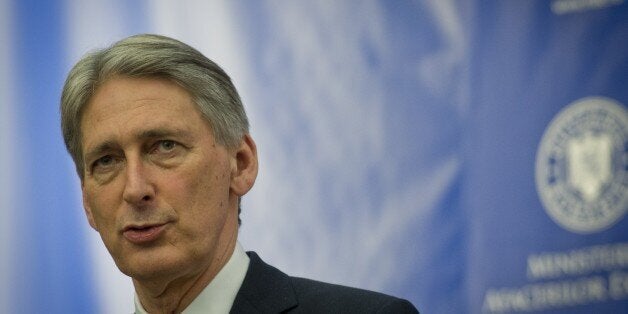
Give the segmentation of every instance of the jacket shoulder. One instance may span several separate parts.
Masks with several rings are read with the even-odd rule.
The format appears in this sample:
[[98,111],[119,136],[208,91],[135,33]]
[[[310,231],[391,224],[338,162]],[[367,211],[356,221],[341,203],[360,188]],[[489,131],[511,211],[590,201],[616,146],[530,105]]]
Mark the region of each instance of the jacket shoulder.
[[327,283],[309,279],[296,277],[290,277],[299,305],[295,310],[300,310],[320,312],[361,313],[418,313],[417,309],[407,300],[402,299],[372,291]]
[[302,278],[289,276],[277,269],[265,263],[253,252],[247,252],[250,259],[249,269],[234,301],[231,313],[368,313],[418,313],[417,309],[408,301],[376,292],[333,284]]

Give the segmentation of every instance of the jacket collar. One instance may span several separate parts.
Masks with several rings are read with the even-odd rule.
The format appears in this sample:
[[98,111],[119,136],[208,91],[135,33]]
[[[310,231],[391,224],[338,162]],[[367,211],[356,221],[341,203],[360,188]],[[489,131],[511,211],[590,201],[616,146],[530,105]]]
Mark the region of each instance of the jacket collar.
[[290,277],[284,273],[262,261],[260,257],[254,252],[246,252],[250,259],[249,267],[244,280],[231,309],[231,313],[252,312],[276,313],[285,311],[298,305],[298,301],[291,283]]

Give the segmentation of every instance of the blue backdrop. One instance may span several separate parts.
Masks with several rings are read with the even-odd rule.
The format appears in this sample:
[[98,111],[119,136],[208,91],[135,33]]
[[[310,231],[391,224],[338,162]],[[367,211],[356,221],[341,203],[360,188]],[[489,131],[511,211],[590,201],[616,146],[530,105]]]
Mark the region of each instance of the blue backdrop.
[[193,45],[225,68],[241,92],[259,149],[261,171],[254,190],[244,198],[240,243],[287,273],[371,289],[410,299],[424,313],[628,313],[628,120],[628,5],[622,0],[426,1],[165,1],[70,1],[0,0],[0,226],[0,313],[123,313],[132,311],[133,290],[129,279],[119,273],[95,232],[88,227],[81,207],[79,183],[61,137],[58,110],[60,91],[69,68],[85,53],[135,33],[150,32],[171,36]]

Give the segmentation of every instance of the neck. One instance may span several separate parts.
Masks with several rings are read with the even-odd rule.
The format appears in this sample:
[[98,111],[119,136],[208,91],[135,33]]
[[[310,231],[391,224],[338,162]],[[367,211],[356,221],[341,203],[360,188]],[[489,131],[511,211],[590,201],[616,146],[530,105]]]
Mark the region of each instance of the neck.
[[227,245],[218,248],[216,254],[200,272],[186,276],[173,279],[161,279],[146,281],[132,280],[137,294],[142,305],[148,313],[181,313],[203,290],[214,278],[229,260],[233,253],[236,243],[237,227],[235,232],[231,237],[231,241],[227,241]]

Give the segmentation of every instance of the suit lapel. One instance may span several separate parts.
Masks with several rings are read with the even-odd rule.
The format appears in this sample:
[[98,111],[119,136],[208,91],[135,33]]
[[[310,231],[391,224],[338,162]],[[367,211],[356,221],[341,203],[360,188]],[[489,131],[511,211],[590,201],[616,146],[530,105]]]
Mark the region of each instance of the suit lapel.
[[245,278],[232,307],[230,313],[278,313],[286,311],[297,306],[298,302],[289,277],[285,274],[277,269],[263,262],[255,252],[247,252],[250,259],[250,263]]

